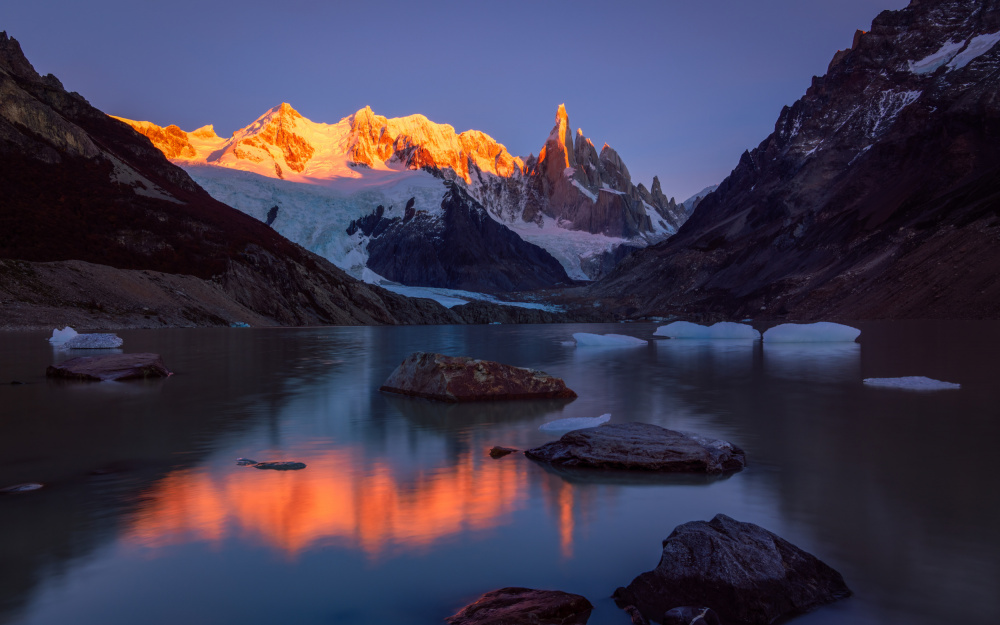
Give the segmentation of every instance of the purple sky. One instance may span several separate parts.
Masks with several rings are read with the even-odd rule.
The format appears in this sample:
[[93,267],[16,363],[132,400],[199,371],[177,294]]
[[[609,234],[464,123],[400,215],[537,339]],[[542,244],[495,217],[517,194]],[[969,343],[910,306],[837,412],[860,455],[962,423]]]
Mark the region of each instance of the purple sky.
[[867,29],[880,10],[904,8],[909,0],[721,0],[469,2],[258,0],[177,0],[153,3],[112,0],[33,0],[7,3],[0,12],[0,28],[18,40],[37,71],[54,74],[106,113],[189,129],[212,123],[222,137],[247,124],[271,107],[285,100],[313,121],[334,122],[366,105],[389,118],[418,112],[461,131],[472,128],[485,131],[520,156],[538,152],[552,126],[558,104],[565,103],[574,129],[580,126],[598,147],[606,141],[622,155],[635,181],[648,184],[658,174],[666,194],[682,199],[726,177],[744,150],[755,146],[771,132],[779,110],[802,96],[813,75],[822,75],[836,50],[850,45],[855,29]]

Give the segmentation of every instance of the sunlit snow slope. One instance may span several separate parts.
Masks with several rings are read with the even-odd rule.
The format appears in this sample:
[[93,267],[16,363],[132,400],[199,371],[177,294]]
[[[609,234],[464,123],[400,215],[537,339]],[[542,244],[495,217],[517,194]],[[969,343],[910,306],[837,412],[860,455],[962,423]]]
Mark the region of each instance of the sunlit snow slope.
[[[119,118],[143,134],[217,199],[270,224],[283,235],[320,254],[356,276],[371,281],[379,278],[365,268],[367,239],[358,233],[347,235],[346,226],[379,206],[400,208],[413,198],[415,210],[431,213],[439,209],[445,190],[441,179],[456,180],[485,207],[492,218],[514,230],[522,238],[550,252],[573,279],[591,279],[601,263],[592,261],[626,243],[638,248],[672,235],[686,216],[683,209],[661,193],[656,179],[652,191],[633,185],[619,156],[606,145],[599,156],[592,143],[578,131],[575,149],[569,136],[566,110],[560,106],[555,129],[537,158],[531,156],[526,163],[486,134],[472,130],[457,134],[451,125],[434,123],[421,115],[385,119],[366,107],[334,124],[317,123],[305,118],[288,104],[279,105],[227,139],[218,136],[211,125],[192,132]],[[547,180],[557,159],[564,161],[557,172],[565,182],[553,187]],[[567,151],[552,148],[553,137],[560,138]]]

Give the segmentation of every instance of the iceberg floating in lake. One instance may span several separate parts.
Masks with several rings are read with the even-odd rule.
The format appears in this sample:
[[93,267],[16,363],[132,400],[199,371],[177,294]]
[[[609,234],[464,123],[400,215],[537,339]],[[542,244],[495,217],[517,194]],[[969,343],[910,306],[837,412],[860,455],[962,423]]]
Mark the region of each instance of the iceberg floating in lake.
[[61,345],[68,349],[98,349],[117,348],[122,346],[123,340],[115,334],[78,334]]
[[617,347],[621,347],[647,345],[648,341],[625,335],[613,334],[608,334],[602,335],[587,333],[574,333],[573,337],[578,346]]
[[676,339],[761,339],[760,332],[746,324],[730,322],[720,322],[710,326],[704,326],[689,322],[679,321],[658,328],[654,334],[656,336],[663,336]]
[[79,334],[71,327],[68,326],[62,329],[54,329],[52,335],[48,340],[52,345],[61,345]]
[[854,342],[861,333],[859,329],[840,324],[828,322],[819,322],[810,324],[782,324],[774,327],[764,332],[762,340],[766,343],[844,342]]
[[922,391],[949,390],[960,389],[961,385],[956,383],[952,383],[935,380],[924,376],[905,376],[907,377],[887,378],[868,378],[863,380],[863,384],[875,387],[889,388],[905,390]]
[[543,424],[538,428],[540,431],[555,432],[566,432],[579,429],[594,427],[610,421],[611,414],[607,413],[597,417],[585,417],[569,418],[557,420]]

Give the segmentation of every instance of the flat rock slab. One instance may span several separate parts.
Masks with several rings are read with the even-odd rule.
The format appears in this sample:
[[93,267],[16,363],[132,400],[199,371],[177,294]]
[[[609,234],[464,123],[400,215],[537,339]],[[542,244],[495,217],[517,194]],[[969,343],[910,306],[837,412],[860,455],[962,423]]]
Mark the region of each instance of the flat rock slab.
[[441,354],[417,352],[406,358],[380,387],[380,391],[448,402],[463,402],[497,400],[558,398],[576,398],[576,393],[567,388],[563,380],[540,371],[465,357],[446,356]]
[[160,355],[151,353],[136,353],[134,354],[113,354],[73,358],[56,365],[49,366],[46,371],[47,377],[92,381],[118,381],[151,378],[166,377],[173,374],[165,367]]
[[515,624],[536,625],[586,625],[594,605],[582,596],[559,591],[539,590],[514,587],[509,587],[485,593],[476,601],[444,620],[451,625],[511,625]]
[[260,462],[250,465],[257,469],[266,469],[283,471],[292,470],[300,470],[306,468],[306,464],[301,462],[287,461],[271,461],[267,462]]
[[774,534],[754,524],[739,522],[720,513],[711,522],[697,521],[678,526],[663,543],[662,559],[654,570],[641,574],[626,587],[619,587],[613,595],[618,607],[635,606],[650,619],[661,621],[667,611],[679,606],[706,606],[715,611],[722,622],[728,624],[767,625],[778,619],[806,612],[824,604],[848,597],[851,593],[839,573],[815,557]]
[[742,469],[745,465],[745,452],[729,442],[681,433],[650,424],[634,423],[609,424],[569,432],[556,441],[525,451],[528,457],[558,466],[603,469],[621,469],[651,471],[719,474]]

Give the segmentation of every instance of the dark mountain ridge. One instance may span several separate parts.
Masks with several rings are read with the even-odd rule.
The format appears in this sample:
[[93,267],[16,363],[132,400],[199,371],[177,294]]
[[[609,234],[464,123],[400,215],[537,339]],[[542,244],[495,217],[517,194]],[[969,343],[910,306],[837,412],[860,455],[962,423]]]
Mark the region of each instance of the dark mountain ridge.
[[[24,56],[17,41],[0,32],[0,258],[39,262],[77,260],[126,271],[147,271],[196,277],[204,281],[212,296],[188,305],[190,322],[214,324],[232,322],[233,311],[248,310],[261,322],[281,325],[461,322],[455,314],[428,300],[412,300],[354,280],[332,264],[285,239],[264,224],[211,198],[145,138],[126,125],[93,108],[80,94],[66,92],[55,76],[40,77]],[[25,293],[37,293],[35,304],[51,309],[61,304],[46,293],[46,285],[33,282],[31,266],[6,263],[0,273],[0,285],[13,300],[24,302]],[[126,274],[101,272],[103,279],[128,281]],[[106,316],[124,312],[105,311]]]
[[701,314],[712,317],[867,318],[997,318],[1000,314],[1000,182],[1000,49],[1000,9],[996,0],[921,0],[900,11],[885,11],[875,18],[870,32],[858,34],[851,49],[837,52],[825,77],[815,78],[804,97],[780,113],[774,132],[754,150],[744,153],[731,175],[704,200],[672,239],[634,253],[589,292],[594,296],[616,300],[617,309],[630,315]]

